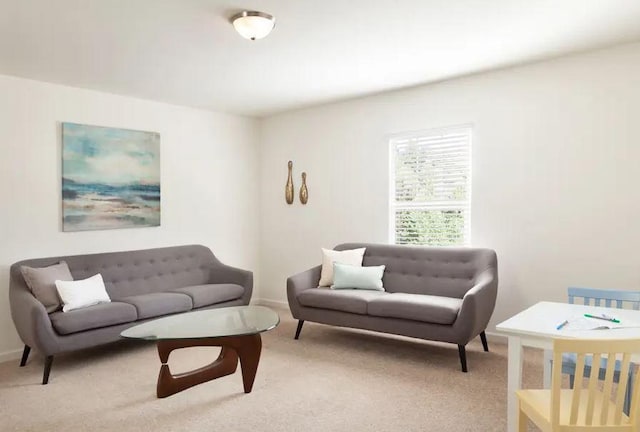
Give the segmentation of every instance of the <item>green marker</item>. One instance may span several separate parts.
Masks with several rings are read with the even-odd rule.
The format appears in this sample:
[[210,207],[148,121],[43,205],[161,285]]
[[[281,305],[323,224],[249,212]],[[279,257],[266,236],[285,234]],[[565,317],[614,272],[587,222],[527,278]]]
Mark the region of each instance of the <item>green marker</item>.
[[584,314],[585,317],[603,320],[615,323],[619,323],[621,322],[617,319],[610,317],[607,316],[603,314],[604,315],[599,316],[588,314]]

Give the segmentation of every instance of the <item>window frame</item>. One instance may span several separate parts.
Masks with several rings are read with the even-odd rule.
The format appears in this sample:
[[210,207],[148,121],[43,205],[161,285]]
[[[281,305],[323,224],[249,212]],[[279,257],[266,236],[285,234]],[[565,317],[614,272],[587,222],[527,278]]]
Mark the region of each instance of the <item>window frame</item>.
[[[388,153],[389,157],[388,210],[389,224],[388,238],[390,244],[396,244],[396,212],[397,208],[404,209],[429,210],[430,206],[398,206],[396,199],[396,165],[395,163],[396,145],[395,141],[417,138],[440,136],[450,133],[464,131],[468,134],[468,146],[469,158],[467,184],[467,206],[462,210],[466,212],[467,217],[464,220],[464,229],[463,236],[464,240],[462,244],[451,245],[451,247],[468,247],[472,245],[471,230],[471,213],[472,203],[473,151],[474,125],[470,123],[456,125],[436,128],[423,129],[392,134],[387,135]],[[433,245],[421,244],[423,246],[431,246]]]

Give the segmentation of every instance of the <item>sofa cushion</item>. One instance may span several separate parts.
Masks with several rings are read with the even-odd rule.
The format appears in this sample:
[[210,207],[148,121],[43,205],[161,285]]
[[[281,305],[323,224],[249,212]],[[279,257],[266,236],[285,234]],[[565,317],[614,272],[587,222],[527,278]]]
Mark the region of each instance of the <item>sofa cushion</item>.
[[58,311],[49,315],[53,326],[57,333],[65,335],[82,331],[136,321],[138,317],[136,309],[133,305],[120,302],[113,302],[99,304],[67,312]]
[[124,297],[117,300],[118,301],[128,303],[132,305],[137,309],[138,319],[144,319],[163,315],[188,311],[192,309],[193,304],[191,298],[187,294],[162,292],[160,293],[152,293],[134,296]]
[[20,269],[26,284],[35,296],[45,307],[48,313],[50,313],[60,309],[61,304],[55,284],[55,280],[66,281],[72,281],[73,277],[70,272],[68,265],[64,260],[56,264],[41,268],[34,268],[27,266],[21,266]]
[[438,324],[449,325],[453,323],[456,319],[462,303],[462,299],[447,297],[417,294],[399,293],[390,293],[387,295],[378,297],[370,301],[368,305],[368,314],[374,316],[398,318]]
[[233,300],[240,298],[244,293],[244,289],[242,286],[235,284],[207,284],[203,285],[188,286],[183,288],[170,290],[171,292],[184,294],[189,296],[192,300],[193,304],[193,308],[197,308]]
[[349,289],[333,290],[325,288],[306,289],[297,296],[298,301],[305,306],[319,308],[329,309],[365,315],[367,314],[367,302],[378,297],[387,295],[387,293],[380,291],[353,289]]

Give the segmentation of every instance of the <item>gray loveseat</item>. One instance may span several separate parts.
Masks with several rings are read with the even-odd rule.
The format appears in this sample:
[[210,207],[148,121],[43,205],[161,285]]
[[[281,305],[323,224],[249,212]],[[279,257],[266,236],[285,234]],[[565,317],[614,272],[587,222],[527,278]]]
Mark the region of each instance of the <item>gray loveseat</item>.
[[[25,366],[31,346],[45,356],[43,384],[47,383],[54,354],[100,345],[120,339],[120,332],[133,325],[165,315],[203,309],[249,304],[252,292],[253,280],[252,272],[235,268],[222,264],[207,247],[196,245],[182,246],[121,252],[32,259],[14,263],[10,269],[10,297],[11,315],[18,333],[25,345],[20,366]],[[27,286],[20,270],[20,266],[45,267],[61,262],[66,260],[74,280],[84,279],[100,272],[112,301],[67,312],[58,311],[48,314],[43,304],[36,299]]]
[[467,372],[465,345],[479,334],[485,351],[488,351],[485,330],[494,309],[497,293],[498,277],[496,253],[492,250],[475,248],[441,248],[355,243],[337,245],[336,250],[345,250],[366,247],[362,266],[386,265],[383,278],[384,292],[379,291],[318,288],[321,271],[321,265],[287,278],[288,301],[293,317],[299,320],[295,338],[298,339],[304,320],[333,325],[377,331],[429,340],[458,344],[462,372]]

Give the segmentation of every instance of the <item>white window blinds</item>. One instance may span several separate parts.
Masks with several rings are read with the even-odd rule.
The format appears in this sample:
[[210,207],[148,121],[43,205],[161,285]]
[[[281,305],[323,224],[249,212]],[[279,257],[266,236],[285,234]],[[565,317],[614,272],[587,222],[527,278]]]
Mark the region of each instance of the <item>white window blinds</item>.
[[461,246],[470,244],[471,151],[472,131],[470,127],[457,127],[444,130],[421,132],[395,137],[390,140],[391,154],[391,231],[391,240],[396,244],[415,244],[435,246]]

